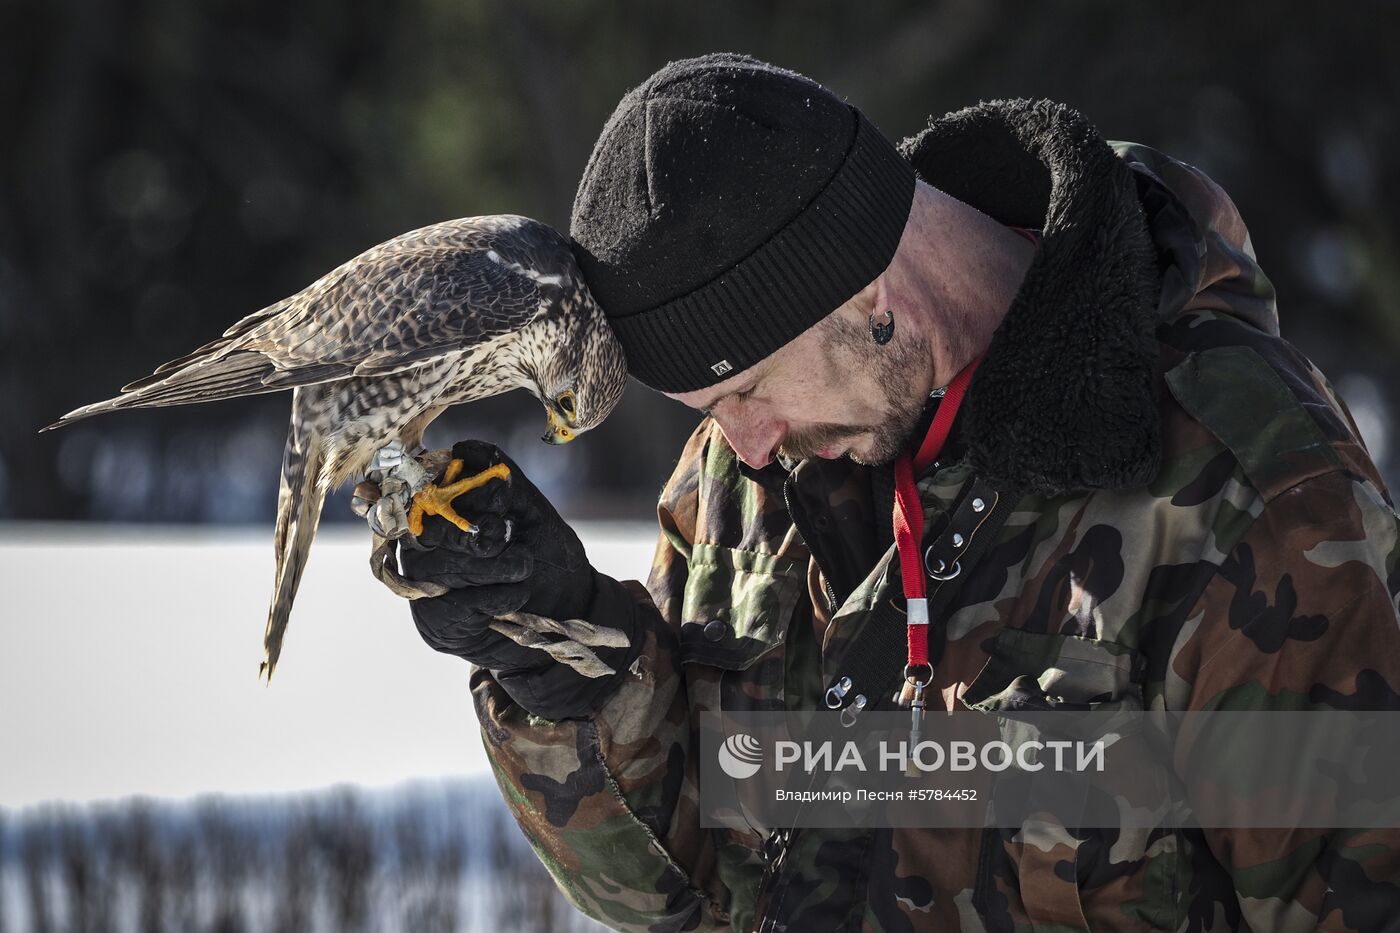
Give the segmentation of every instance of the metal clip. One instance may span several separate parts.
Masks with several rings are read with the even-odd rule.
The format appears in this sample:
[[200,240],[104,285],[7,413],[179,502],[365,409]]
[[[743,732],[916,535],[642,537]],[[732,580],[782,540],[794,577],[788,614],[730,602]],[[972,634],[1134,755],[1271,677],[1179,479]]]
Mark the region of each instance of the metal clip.
[[867,698],[862,694],[856,695],[851,704],[847,706],[842,710],[840,718],[842,726],[848,728],[854,724],[858,716],[867,704]]
[[941,582],[945,582],[953,579],[961,573],[960,561],[955,559],[950,569],[943,559],[934,557],[932,545],[925,551],[925,569],[932,578]]
[[838,682],[829,688],[826,694],[825,701],[829,709],[837,709],[842,707],[845,694],[852,688],[852,680],[847,676],[843,676]]
[[[922,723],[927,705],[924,696],[925,689],[932,679],[932,667],[925,664],[914,665],[906,665],[904,673],[906,681],[913,685],[913,694],[910,705],[911,716],[909,741],[907,751],[905,774],[910,777],[919,777],[921,772],[913,765],[915,748],[922,740]],[[919,668],[925,668],[928,672],[922,676],[916,676],[914,672]]]
[[910,750],[921,741],[921,728],[926,706],[924,698],[924,683],[915,683],[914,692],[911,704]]

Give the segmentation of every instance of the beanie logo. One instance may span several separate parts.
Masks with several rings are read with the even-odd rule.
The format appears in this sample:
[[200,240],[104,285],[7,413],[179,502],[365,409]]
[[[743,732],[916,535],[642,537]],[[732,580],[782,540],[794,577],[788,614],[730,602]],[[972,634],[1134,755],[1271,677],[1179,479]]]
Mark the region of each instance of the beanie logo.
[[723,359],[710,367],[716,376],[722,376],[732,371],[733,367],[727,359]]

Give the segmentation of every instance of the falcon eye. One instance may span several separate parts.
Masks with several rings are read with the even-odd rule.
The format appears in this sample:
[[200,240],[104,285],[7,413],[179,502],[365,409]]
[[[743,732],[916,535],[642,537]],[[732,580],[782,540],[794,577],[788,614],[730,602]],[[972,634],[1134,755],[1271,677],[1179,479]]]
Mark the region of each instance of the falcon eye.
[[569,391],[562,394],[556,399],[556,403],[565,416],[571,419],[576,416],[575,401],[575,397],[573,392]]

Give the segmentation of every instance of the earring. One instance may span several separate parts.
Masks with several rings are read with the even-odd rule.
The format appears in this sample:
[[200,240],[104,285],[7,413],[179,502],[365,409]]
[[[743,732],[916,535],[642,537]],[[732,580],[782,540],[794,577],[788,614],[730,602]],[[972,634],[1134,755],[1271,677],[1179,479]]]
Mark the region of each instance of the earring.
[[871,338],[875,344],[883,346],[888,343],[893,337],[895,325],[893,311],[887,308],[883,313],[885,317],[884,322],[877,322],[875,312],[869,316],[869,325]]

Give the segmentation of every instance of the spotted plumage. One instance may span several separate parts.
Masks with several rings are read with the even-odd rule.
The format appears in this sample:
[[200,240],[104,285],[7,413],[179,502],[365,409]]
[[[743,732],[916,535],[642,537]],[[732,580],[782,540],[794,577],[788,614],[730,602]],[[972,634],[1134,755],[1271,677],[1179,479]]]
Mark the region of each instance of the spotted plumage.
[[124,387],[117,397],[72,411],[51,428],[107,411],[186,404],[292,389],[292,418],[283,462],[276,533],[276,576],[265,636],[263,672],[270,678],[277,662],[290,610],[327,491],[363,474],[379,450],[394,442],[411,451],[419,448],[425,427],[447,407],[525,387],[545,405],[550,426],[545,439],[559,444],[601,423],[617,403],[625,386],[626,368],[622,351],[582,279],[565,238],[544,224],[519,216],[499,215],[452,220],[411,231],[364,252],[299,292],[236,323],[219,338]]

